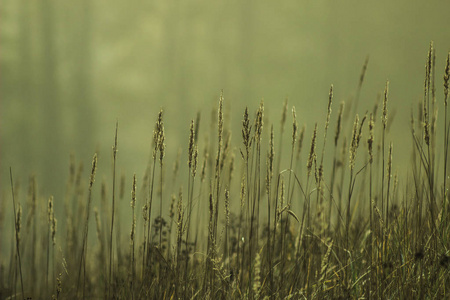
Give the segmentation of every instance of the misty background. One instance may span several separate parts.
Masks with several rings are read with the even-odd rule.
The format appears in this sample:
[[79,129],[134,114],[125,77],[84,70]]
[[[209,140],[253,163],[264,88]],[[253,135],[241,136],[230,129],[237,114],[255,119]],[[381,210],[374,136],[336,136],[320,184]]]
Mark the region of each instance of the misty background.
[[289,98],[289,106],[295,105],[299,124],[307,124],[306,140],[308,144],[316,120],[323,127],[330,85],[334,84],[333,121],[336,116],[340,101],[354,99],[362,67],[369,56],[369,62],[357,109],[360,115],[371,109],[384,89],[386,80],[390,81],[389,112],[396,112],[388,139],[394,141],[395,168],[400,169],[407,164],[411,142],[409,119],[411,110],[423,96],[423,84],[426,56],[431,40],[436,49],[437,102],[442,107],[442,77],[447,53],[450,49],[450,2],[446,1],[255,1],[182,1],[104,0],[56,1],[3,0],[1,5],[0,28],[0,179],[2,199],[9,199],[9,167],[13,168],[14,176],[25,192],[30,174],[36,174],[40,196],[55,195],[55,203],[62,198],[69,171],[69,157],[72,152],[78,162],[82,160],[87,181],[94,152],[99,152],[98,181],[111,176],[115,122],[119,121],[118,175],[124,174],[130,190],[132,174],[143,176],[151,149],[152,132],[159,109],[163,107],[167,146],[166,163],[170,169],[179,148],[183,148],[182,163],[186,161],[190,119],[201,113],[201,135],[209,133],[211,114],[223,89],[226,110],[232,126],[234,145],[241,145],[240,126],[245,105],[254,112],[263,98],[266,116],[278,129],[284,98]]

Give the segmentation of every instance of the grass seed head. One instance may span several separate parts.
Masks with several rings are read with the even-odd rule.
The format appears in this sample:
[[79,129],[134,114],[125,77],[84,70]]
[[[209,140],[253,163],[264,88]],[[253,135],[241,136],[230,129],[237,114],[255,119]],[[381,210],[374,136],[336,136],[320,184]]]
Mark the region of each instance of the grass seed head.
[[244,113],[242,124],[242,132],[243,142],[245,147],[246,155],[247,155],[246,158],[248,158],[249,153],[251,145],[251,136],[250,138],[251,132],[251,128],[250,121],[248,113],[248,109],[246,106]]
[[296,139],[297,137],[298,125],[296,117],[296,113],[295,106],[292,107],[293,123],[292,140],[292,146],[295,146]]
[[188,163],[189,169],[191,170],[193,162],[194,149],[195,145],[194,142],[195,138],[194,127],[194,120],[191,120],[190,127],[189,141],[188,152],[189,152]]
[[387,168],[387,176],[389,179],[392,175],[392,156],[393,146],[392,142],[390,143],[389,152]]
[[335,146],[336,148],[337,146],[340,134],[342,127],[342,119],[344,108],[345,103],[343,100],[340,104],[340,105],[337,122],[335,134],[335,140],[334,138]]
[[246,189],[246,181],[245,174],[244,172],[241,181],[240,198],[241,209],[243,208],[245,203]]
[[333,85],[331,85],[330,88],[329,95],[329,99],[327,109],[327,115],[325,127],[325,131],[326,131],[329,125],[329,123],[331,115],[332,110],[331,108],[333,96]]
[[193,159],[193,164],[192,173],[192,177],[195,177],[196,175],[197,168],[198,162],[198,148],[196,144],[194,148]]
[[309,156],[307,162],[307,168],[308,176],[310,176],[313,164],[314,160],[315,162],[316,154],[316,147],[317,129],[317,122],[315,125],[315,128],[312,136],[311,143],[310,151]]
[[93,184],[95,180],[95,175],[97,167],[97,153],[95,153],[93,158],[91,172],[89,184],[89,189],[92,189]]
[[383,128],[386,129],[387,125],[387,121],[388,119],[387,114],[388,112],[387,107],[389,88],[389,81],[387,81],[386,84],[384,92],[383,108],[382,113],[382,118]]
[[219,147],[220,149],[222,145],[223,133],[223,100],[224,100],[223,96],[223,92],[222,90],[219,101],[218,116],[218,135],[219,143]]
[[20,235],[21,227],[22,221],[21,223],[22,215],[22,207],[20,203],[19,202],[18,207],[16,221],[16,227],[17,237],[19,241],[20,239]]
[[257,143],[260,143],[261,139],[263,126],[264,108],[264,104],[263,100],[262,100],[256,114],[255,125],[255,139]]
[[350,169],[354,169],[355,162],[356,156],[356,152],[358,145],[359,140],[358,139],[359,120],[359,116],[357,115],[356,114],[355,119],[353,126],[352,135],[352,139],[350,145],[350,154],[349,163]]
[[444,73],[444,103],[446,107],[447,105],[448,94],[449,88],[450,70],[450,51],[447,56],[446,63],[446,65]]
[[136,183],[137,185],[136,179],[136,175],[134,172],[133,177],[132,187],[131,196],[132,200],[131,201],[131,206],[133,210],[134,210],[136,202]]
[[267,155],[267,164],[266,183],[266,191],[269,195],[270,191],[270,188],[271,182],[273,175],[273,171],[274,151],[274,131],[273,126],[272,124],[269,142],[269,149]]
[[226,221],[226,225],[229,226],[230,222],[230,193],[228,189],[225,189],[225,209]]
[[268,163],[268,168],[271,178],[273,174],[273,165],[275,152],[274,149],[274,129],[272,124],[271,129],[269,143]]
[[367,141],[368,145],[369,158],[369,162],[372,163],[373,161],[373,151],[374,133],[374,119],[373,114],[370,115],[369,126],[369,137]]
[[165,142],[164,144],[165,137],[163,119],[163,110],[161,109],[160,108],[154,130],[153,131],[153,159],[156,160],[156,156],[158,151],[160,152],[160,155],[159,160],[162,165],[162,161],[165,154]]

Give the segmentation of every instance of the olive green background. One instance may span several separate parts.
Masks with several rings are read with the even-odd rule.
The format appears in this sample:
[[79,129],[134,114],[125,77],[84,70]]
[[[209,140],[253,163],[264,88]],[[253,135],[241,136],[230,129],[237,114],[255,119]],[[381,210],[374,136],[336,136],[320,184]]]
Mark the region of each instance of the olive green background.
[[[296,105],[299,124],[307,124],[307,142],[316,121],[323,131],[330,84],[334,84],[333,123],[341,100],[354,99],[363,63],[369,55],[369,62],[358,108],[359,115],[371,108],[384,89],[386,80],[390,80],[389,111],[396,114],[388,138],[394,142],[394,168],[402,169],[408,161],[410,147],[409,114],[423,95],[424,66],[430,41],[434,41],[436,49],[437,102],[442,107],[442,77],[446,55],[450,48],[450,1],[234,1],[73,0],[69,1],[41,0],[3,0],[1,6],[0,29],[1,37],[0,78],[0,181],[3,199],[9,199],[9,166],[22,187],[26,188],[29,174],[36,174],[40,193],[44,198],[54,193],[56,201],[63,197],[65,182],[68,176],[69,154],[74,153],[77,161],[83,161],[88,179],[93,152],[99,152],[99,180],[111,175],[111,148],[113,144],[115,123],[119,121],[118,172],[126,175],[128,187],[133,171],[142,176],[148,160],[154,123],[160,107],[164,109],[168,169],[180,147],[186,149],[190,119],[201,111],[201,134],[209,133],[211,110],[216,106],[220,93],[224,91],[225,107],[234,131],[233,138],[234,145],[240,145],[240,125],[244,108],[248,105],[252,112],[264,98],[266,117],[278,129],[283,100],[288,96],[290,105]],[[186,160],[187,154],[185,149],[181,159]]]

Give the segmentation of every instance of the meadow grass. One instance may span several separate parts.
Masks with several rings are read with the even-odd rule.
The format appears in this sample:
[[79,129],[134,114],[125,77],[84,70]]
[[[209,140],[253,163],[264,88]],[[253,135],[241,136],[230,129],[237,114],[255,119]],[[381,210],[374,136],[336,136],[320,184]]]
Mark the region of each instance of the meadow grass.
[[[247,107],[242,116],[242,144],[232,145],[231,132],[223,106],[225,100],[222,91],[217,110],[210,124],[213,129],[201,136],[200,113],[190,124],[186,140],[187,156],[185,177],[180,171],[181,151],[173,161],[172,180],[168,179],[164,125],[163,110],[158,113],[153,134],[152,153],[145,173],[140,181],[134,173],[130,187],[129,220],[120,219],[116,207],[124,208],[125,178],[121,177],[120,192],[116,192],[116,161],[121,159],[117,152],[121,142],[117,123],[113,146],[113,178],[110,197],[106,181],[102,182],[100,196],[93,192],[97,168],[102,166],[95,153],[89,177],[84,179],[83,166],[71,158],[64,202],[50,198],[45,203],[37,193],[35,177],[31,177],[27,196],[11,178],[13,226],[0,226],[1,231],[11,230],[13,239],[7,242],[2,231],[2,243],[10,245],[10,255],[1,254],[0,299],[330,299],[445,299],[450,297],[450,233],[447,165],[450,123],[447,116],[447,108],[450,71],[448,54],[444,74],[443,97],[439,96],[435,66],[435,51],[431,43],[426,62],[423,98],[411,118],[410,133],[412,138],[411,161],[403,178],[399,178],[394,154],[395,144],[389,133],[389,82],[385,86],[380,117],[377,110],[380,103],[375,103],[372,111],[360,116],[355,112],[368,63],[364,64],[355,100],[339,104],[332,147],[328,146],[328,130],[332,121],[333,89],[331,85],[323,127],[318,121],[309,133],[298,125],[296,109],[292,106],[292,134],[288,150],[283,142],[289,108],[287,100],[283,103],[279,135],[275,135],[273,125],[265,118],[263,101],[253,115]],[[94,211],[97,239],[89,239],[90,216]],[[438,109],[444,105],[444,128],[437,128]],[[303,146],[306,134],[311,134],[311,142],[305,154]],[[283,166],[282,156],[288,157],[288,165]]]

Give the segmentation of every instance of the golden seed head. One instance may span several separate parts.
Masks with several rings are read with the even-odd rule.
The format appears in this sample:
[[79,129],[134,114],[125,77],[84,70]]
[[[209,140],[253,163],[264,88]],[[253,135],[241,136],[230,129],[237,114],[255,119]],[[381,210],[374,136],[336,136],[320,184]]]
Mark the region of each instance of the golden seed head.
[[447,56],[446,63],[446,65],[444,75],[444,91],[445,99],[444,97],[445,105],[447,105],[447,101],[449,88],[450,70],[450,51]]
[[317,164],[317,156],[315,156],[314,159],[314,172],[315,182],[318,183],[319,181],[319,173],[320,165],[318,169]]
[[230,202],[229,204],[230,199],[229,198],[230,194],[228,189],[225,189],[225,204],[226,220],[226,224],[229,225],[230,215]]
[[189,145],[188,152],[189,152],[188,159],[188,164],[190,170],[192,168],[194,149],[194,142],[195,138],[194,129],[194,120],[191,120],[190,129],[189,141]]
[[[428,147],[430,144],[430,123],[425,119],[425,120],[423,123],[424,131],[424,138],[425,142],[427,145]],[[424,119],[425,117],[424,115]]]
[[273,171],[274,151],[274,140],[273,142],[274,136],[274,131],[273,126],[272,124],[271,129],[269,144],[269,149],[267,155],[267,164],[266,183],[266,190],[269,195],[270,192],[270,186],[271,180],[273,176]]
[[153,159],[156,159],[156,156],[159,145],[158,143],[159,141],[159,133],[158,122],[159,116],[158,114],[158,118],[155,125],[153,132],[153,139],[152,143],[153,147]]
[[316,122],[315,127],[311,141],[311,146],[309,155],[307,163],[307,167],[308,177],[311,173],[311,171],[313,164],[313,163],[316,157],[316,147],[317,129],[317,124]]
[[362,135],[362,128],[367,116],[366,114],[361,121],[360,125],[359,122],[359,117],[360,116],[356,115],[354,124],[353,128],[352,141],[350,145],[350,158],[349,162],[350,164],[350,168],[353,169],[355,164],[356,154]]
[[263,125],[264,105],[264,104],[263,100],[262,100],[256,114],[255,125],[255,139],[258,144],[261,140],[262,131]]
[[242,209],[245,203],[246,187],[246,181],[245,174],[244,172],[241,181],[240,199],[241,209]]
[[93,158],[91,172],[90,178],[89,189],[92,189],[93,184],[95,180],[95,175],[97,167],[97,153],[95,153]]
[[374,133],[374,119],[373,114],[370,115],[369,128],[369,137],[367,141],[368,145],[369,157],[369,162],[372,163],[373,161],[373,151]]
[[388,97],[389,81],[387,81],[386,84],[384,92],[383,108],[383,112],[382,118],[383,128],[386,129],[387,123],[387,107]]
[[52,241],[53,245],[56,245],[56,240],[57,224],[57,220],[53,215],[52,220],[51,227],[51,231]]
[[350,154],[349,164],[351,169],[353,169],[355,164],[356,152],[357,147],[358,143],[358,136],[359,120],[359,116],[357,115],[356,114],[352,132],[352,141],[351,141],[349,150]]
[[332,109],[331,109],[333,94],[333,85],[331,85],[330,88],[329,95],[329,99],[327,109],[327,117],[325,127],[325,131],[326,131],[329,125],[330,117],[331,117],[331,113]]
[[132,196],[131,205],[132,209],[134,210],[136,202],[136,175],[134,172],[132,185],[131,198]]
[[135,233],[136,222],[136,218],[134,217],[132,221],[132,228],[130,234],[130,239],[132,243],[134,241]]
[[296,113],[295,106],[292,107],[293,123],[292,140],[292,145],[294,146],[296,141],[298,126],[296,118]]
[[335,143],[335,147],[337,146],[340,134],[340,132],[342,128],[342,119],[344,108],[345,103],[343,100],[340,104],[339,113],[338,112],[338,117],[335,134],[335,140],[334,138]]
[[113,157],[115,160],[117,152],[117,148],[118,132],[118,121],[116,121],[115,139],[114,141],[113,152]]
[[325,254],[322,259],[320,272],[321,276],[319,282],[320,282],[324,281],[326,274],[326,273],[328,266],[329,259],[333,245],[333,241],[331,241],[331,243],[327,246],[327,250]]
[[58,295],[61,293],[62,289],[62,283],[61,276],[62,278],[62,273],[59,273],[59,275],[56,279],[57,283],[57,287],[56,289],[57,293],[57,297],[56,297],[58,300]]
[[426,73],[424,85],[425,94],[426,96],[430,88],[431,77],[433,62],[433,55],[434,51],[433,46],[433,41],[430,42],[430,47],[427,56],[426,69]]
[[182,204],[183,200],[182,193],[182,189],[180,188],[178,200],[177,207],[177,226],[179,233],[182,231],[183,215],[183,208]]
[[251,132],[251,128],[250,121],[248,113],[248,107],[246,107],[244,113],[242,124],[242,133],[243,141],[245,148],[246,153],[248,158],[249,153],[251,145],[251,137],[250,139]]
[[195,177],[196,175],[198,160],[198,148],[196,144],[194,148],[193,159],[193,164],[192,173],[192,177]]
[[164,131],[164,127],[162,127],[162,133],[160,138],[160,142],[159,146],[160,156],[159,161],[160,159],[160,164],[162,164],[164,156],[165,156],[165,142],[164,144],[165,138]]
[[222,145],[223,129],[223,100],[224,100],[223,96],[223,92],[222,90],[219,101],[218,116],[218,131],[219,145],[219,149]]
[[392,142],[390,143],[389,152],[387,168],[387,176],[389,179],[392,175],[392,156],[393,146]]
[[209,193],[209,209],[210,215],[212,215],[214,210],[214,204],[213,197],[212,193]]
[[316,181],[320,182],[323,181],[323,164],[321,164],[317,170]]
[[153,131],[153,158],[155,161],[157,152],[160,151],[160,162],[162,165],[162,161],[165,153],[165,146],[164,142],[165,138],[164,130],[163,117],[163,110],[161,109],[160,108],[154,130]]
[[274,129],[272,124],[271,128],[271,132],[270,135],[269,144],[268,163],[270,176],[272,177],[273,172],[273,168],[274,154],[275,154],[274,149]]

